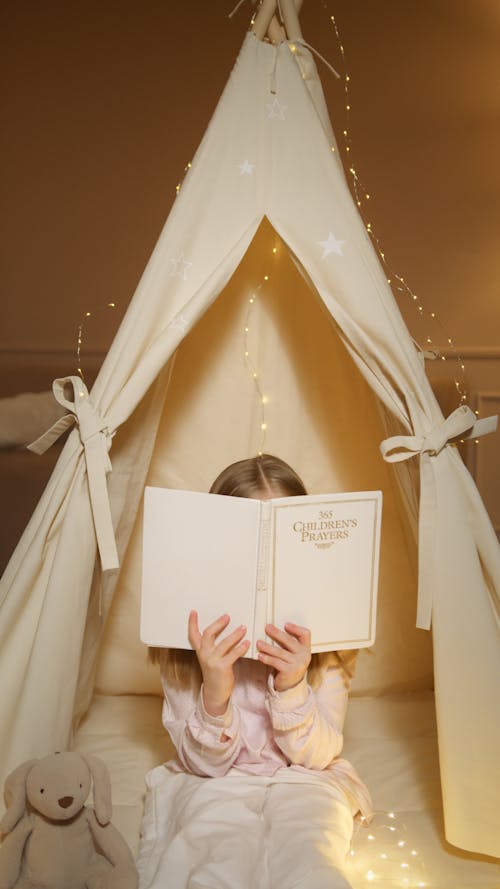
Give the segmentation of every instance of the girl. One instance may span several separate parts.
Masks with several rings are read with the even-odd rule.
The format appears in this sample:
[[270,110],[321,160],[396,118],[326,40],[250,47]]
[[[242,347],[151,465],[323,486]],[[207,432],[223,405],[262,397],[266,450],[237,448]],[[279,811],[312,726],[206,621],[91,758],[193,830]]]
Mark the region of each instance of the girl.
[[[283,629],[267,624],[266,634],[274,643],[258,641],[259,660],[242,659],[250,643],[245,639],[246,627],[238,627],[221,640],[220,635],[230,622],[230,615],[223,615],[201,631],[196,611],[189,616],[189,639],[194,651],[152,650],[152,656],[160,665],[164,691],[163,722],[177,750],[176,758],[147,774],[148,791],[138,863],[141,889],[327,889],[349,889],[341,870],[350,842],[354,815],[369,817],[372,809],[368,792],[349,763],[339,758],[351,665],[356,652],[311,655],[309,630],[288,622]],[[222,472],[212,486],[211,493],[263,499],[306,494],[303,483],[290,466],[269,454],[234,463]]]

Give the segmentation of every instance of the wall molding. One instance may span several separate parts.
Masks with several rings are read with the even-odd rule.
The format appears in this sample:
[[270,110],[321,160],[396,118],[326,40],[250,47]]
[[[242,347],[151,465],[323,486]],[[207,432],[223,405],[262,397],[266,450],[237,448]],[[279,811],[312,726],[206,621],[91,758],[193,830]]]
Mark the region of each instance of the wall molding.
[[[30,358],[43,361],[68,361],[76,363],[76,349],[54,348],[6,348],[0,347],[0,361],[22,361]],[[108,352],[105,348],[101,350],[82,350],[81,356],[83,360],[87,359],[92,360],[102,360]]]
[[457,345],[452,348],[448,346],[438,347],[439,353],[448,359],[456,359],[460,357],[468,361],[475,360],[500,360],[500,346],[461,346]]

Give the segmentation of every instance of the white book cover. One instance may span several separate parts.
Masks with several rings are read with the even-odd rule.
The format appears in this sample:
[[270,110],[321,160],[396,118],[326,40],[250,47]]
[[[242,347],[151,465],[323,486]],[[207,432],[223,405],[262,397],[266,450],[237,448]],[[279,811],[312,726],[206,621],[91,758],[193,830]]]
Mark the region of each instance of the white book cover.
[[191,648],[187,634],[189,611],[198,610],[201,630],[225,612],[232,618],[226,633],[240,624],[246,626],[251,645],[247,657],[257,657],[256,640],[265,638],[266,621],[281,627],[289,620],[311,629],[313,652],[370,646],[375,639],[382,496],[380,490],[279,498],[265,501],[178,490],[148,487],[145,492],[143,538],[143,558],[140,637],[145,644],[161,647]]

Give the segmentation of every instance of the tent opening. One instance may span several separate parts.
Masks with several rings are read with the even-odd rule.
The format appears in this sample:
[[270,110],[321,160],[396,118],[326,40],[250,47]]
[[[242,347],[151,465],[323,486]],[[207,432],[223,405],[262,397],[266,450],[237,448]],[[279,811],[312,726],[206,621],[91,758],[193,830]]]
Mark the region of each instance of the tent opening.
[[[381,459],[379,444],[386,434],[380,403],[349,355],[328,312],[299,271],[286,245],[264,218],[243,260],[222,292],[178,347],[171,370],[166,396],[146,480],[149,485],[206,491],[224,465],[262,451],[278,454],[298,470],[310,492],[373,489],[383,489],[384,503],[377,642],[373,650],[360,654],[352,692],[359,694],[380,694],[389,690],[432,688],[431,635],[415,628],[416,592],[416,555],[406,513],[391,468]],[[148,664],[145,648],[139,640],[142,514],[140,506],[125,556],[101,645],[95,685],[99,693],[117,693],[116,677],[120,677],[120,693],[161,693],[156,669]],[[120,436],[135,432],[137,425],[133,417],[120,431]]]

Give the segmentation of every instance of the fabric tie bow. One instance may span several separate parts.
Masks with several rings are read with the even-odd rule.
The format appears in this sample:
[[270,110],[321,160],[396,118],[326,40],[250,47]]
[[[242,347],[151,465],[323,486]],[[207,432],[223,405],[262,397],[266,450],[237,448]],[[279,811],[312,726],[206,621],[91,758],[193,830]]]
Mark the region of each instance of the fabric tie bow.
[[[53,393],[59,404],[67,409],[69,413],[60,418],[41,436],[34,442],[28,445],[28,449],[38,454],[42,454],[68,429],[76,422],[84,451],[91,506],[98,547],[103,571],[119,568],[119,563],[107,489],[106,476],[112,469],[108,454],[115,431],[110,429],[91,402],[87,388],[79,376],[69,376],[64,378],[56,379],[53,383]],[[68,392],[73,392],[72,399]]]
[[436,484],[433,468],[433,461],[449,443],[458,438],[463,440],[478,437],[496,430],[498,417],[494,416],[478,419],[468,406],[462,405],[450,414],[447,419],[437,424],[426,434],[411,436],[394,436],[381,442],[380,447],[383,458],[388,462],[401,462],[420,454],[420,496],[419,519],[419,570],[417,616],[417,627],[429,629],[431,624],[432,604],[432,586],[434,570]]

